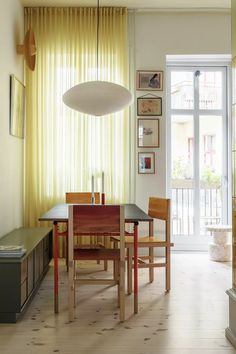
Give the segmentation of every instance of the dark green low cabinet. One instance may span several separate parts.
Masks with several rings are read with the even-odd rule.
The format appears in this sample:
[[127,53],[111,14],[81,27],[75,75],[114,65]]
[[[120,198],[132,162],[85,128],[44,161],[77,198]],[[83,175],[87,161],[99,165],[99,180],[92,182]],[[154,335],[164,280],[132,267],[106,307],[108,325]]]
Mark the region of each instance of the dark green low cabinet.
[[47,272],[49,263],[52,255],[52,230],[49,228],[20,228],[12,232],[0,239],[0,245],[23,245],[27,251],[25,255],[21,258],[0,258],[0,322],[16,322],[17,318],[21,315],[40,284],[43,277]]

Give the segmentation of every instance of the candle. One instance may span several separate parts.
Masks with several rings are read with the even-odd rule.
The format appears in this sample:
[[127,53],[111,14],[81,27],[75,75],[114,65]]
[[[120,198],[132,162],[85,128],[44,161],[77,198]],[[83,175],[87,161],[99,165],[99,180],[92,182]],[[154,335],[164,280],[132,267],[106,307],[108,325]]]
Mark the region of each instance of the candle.
[[104,185],[104,172],[102,172],[102,205],[105,205],[105,200]]
[[104,193],[104,172],[102,172],[102,193]]
[[92,175],[92,181],[91,179],[92,187],[92,198],[94,198],[94,175]]

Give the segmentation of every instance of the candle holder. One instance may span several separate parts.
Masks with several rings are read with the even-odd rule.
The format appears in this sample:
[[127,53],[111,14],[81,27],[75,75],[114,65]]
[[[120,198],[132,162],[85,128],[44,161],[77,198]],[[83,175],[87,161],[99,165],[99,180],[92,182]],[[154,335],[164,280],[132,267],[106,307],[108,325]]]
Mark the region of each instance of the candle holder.
[[91,204],[94,205],[95,204],[94,189],[94,175],[92,175],[91,184],[92,193]]

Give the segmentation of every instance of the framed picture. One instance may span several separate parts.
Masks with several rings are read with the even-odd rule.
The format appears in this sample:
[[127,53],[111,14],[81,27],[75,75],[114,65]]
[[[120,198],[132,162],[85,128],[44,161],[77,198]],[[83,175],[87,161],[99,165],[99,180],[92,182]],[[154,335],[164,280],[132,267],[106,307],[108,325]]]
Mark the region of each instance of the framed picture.
[[150,118],[150,119],[145,118],[143,119],[139,118],[141,119],[138,119],[138,147],[147,147],[158,148],[159,146],[159,119]]
[[16,78],[14,75],[10,75],[10,134],[17,137],[22,138],[24,138],[24,124],[25,104],[25,88],[23,84],[18,80]]
[[155,153],[153,152],[139,152],[138,155],[138,173],[141,174],[154,174],[155,172]]
[[144,90],[153,91],[162,91],[163,89],[163,71],[137,71],[136,80],[136,89],[146,91]]
[[152,97],[154,98],[148,97],[138,97],[137,100],[137,115],[140,116],[161,116],[162,114],[162,98],[160,97]]

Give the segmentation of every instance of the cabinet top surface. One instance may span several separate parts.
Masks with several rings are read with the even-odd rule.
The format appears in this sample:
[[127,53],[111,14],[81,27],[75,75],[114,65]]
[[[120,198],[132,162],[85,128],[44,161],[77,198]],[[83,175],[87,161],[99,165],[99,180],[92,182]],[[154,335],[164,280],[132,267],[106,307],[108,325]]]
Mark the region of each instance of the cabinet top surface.
[[13,262],[22,262],[28,255],[40,242],[45,236],[51,232],[51,228],[45,228],[20,228],[15,230],[4,236],[0,239],[0,245],[22,245],[26,249],[26,253],[21,257],[20,258],[8,257],[0,258],[0,263]]

